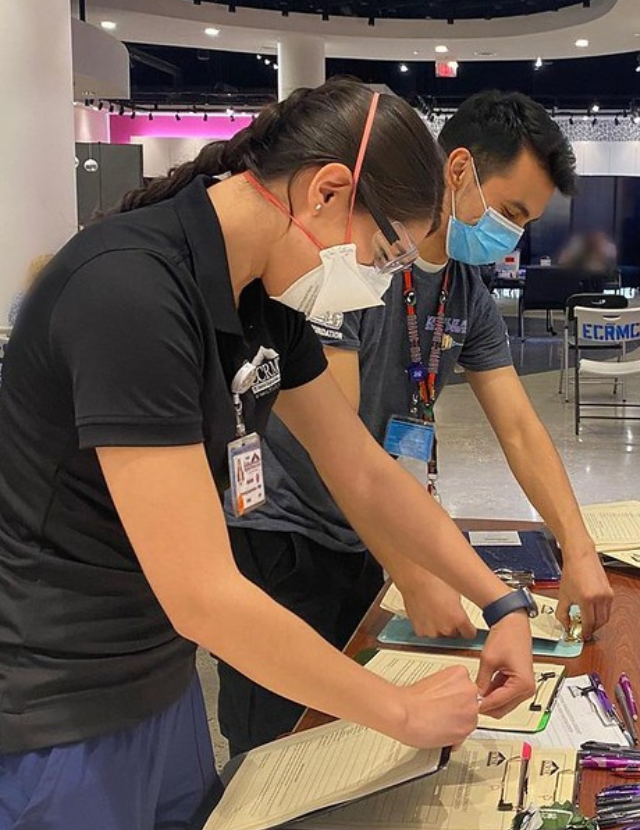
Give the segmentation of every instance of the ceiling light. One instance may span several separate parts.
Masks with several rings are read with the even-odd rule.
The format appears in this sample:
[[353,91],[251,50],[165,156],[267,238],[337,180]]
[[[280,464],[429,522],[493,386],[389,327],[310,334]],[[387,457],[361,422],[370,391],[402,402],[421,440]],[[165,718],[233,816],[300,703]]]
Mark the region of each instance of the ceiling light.
[[414,56],[418,56],[419,52],[414,50],[413,53]]
[[591,107],[591,113],[598,113],[600,110],[600,105],[596,102],[595,101]]
[[575,41],[575,46],[578,48],[587,48],[589,45],[589,40],[584,38],[580,38]]
[[401,73],[405,73],[409,72],[409,67],[404,63],[403,63],[399,65],[399,69]]
[[264,61],[265,65],[269,66],[271,64],[271,60],[268,58],[267,57]]
[[542,59],[539,55],[534,63],[534,67],[537,71],[538,70],[543,67],[543,63]]
[[105,20],[106,21],[101,21],[101,27],[106,30],[111,31],[115,30],[117,28],[117,24],[113,21]]
[[217,37],[220,33],[220,29],[215,27],[207,27],[204,31],[205,34],[211,37]]
[[582,120],[586,122],[586,121],[590,120],[589,119],[588,115],[583,115]]
[[262,56],[259,54],[255,57],[257,57],[257,60],[261,61],[262,60]]
[[444,54],[448,53],[449,49],[446,45],[437,45],[435,48],[435,52],[439,54]]
[[226,113],[227,116],[232,117],[235,115],[235,112],[233,108],[227,108]]
[[273,69],[277,71],[279,69],[279,65],[276,63],[275,64],[274,62]]
[[637,125],[640,124],[640,116],[639,114],[635,114],[633,118],[633,123]]

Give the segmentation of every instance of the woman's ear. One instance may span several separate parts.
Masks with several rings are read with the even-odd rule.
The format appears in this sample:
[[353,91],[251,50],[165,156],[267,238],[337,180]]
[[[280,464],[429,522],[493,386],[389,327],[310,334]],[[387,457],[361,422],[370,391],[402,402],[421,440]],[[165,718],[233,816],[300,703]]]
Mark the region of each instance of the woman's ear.
[[352,193],[353,181],[353,175],[347,166],[340,163],[329,163],[318,170],[310,183],[308,194],[309,202],[309,209],[313,215],[320,215],[326,211],[339,212],[349,208]]

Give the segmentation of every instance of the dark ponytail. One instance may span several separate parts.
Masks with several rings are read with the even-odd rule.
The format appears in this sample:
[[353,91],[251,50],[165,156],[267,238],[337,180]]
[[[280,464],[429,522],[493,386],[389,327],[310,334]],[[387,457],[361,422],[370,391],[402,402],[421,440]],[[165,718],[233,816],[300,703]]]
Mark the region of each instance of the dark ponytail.
[[[266,106],[251,125],[240,131],[228,141],[215,141],[206,145],[194,160],[171,169],[166,177],[154,179],[145,187],[126,194],[117,210],[127,211],[170,199],[201,173],[214,177],[226,173],[237,174],[250,170],[265,183],[282,177],[290,180],[305,168],[335,162],[343,163],[353,170],[372,95],[368,87],[355,79],[335,77],[316,89],[298,89],[284,101]],[[380,99],[361,175],[359,194],[366,193],[389,218],[402,221],[417,219],[438,220],[444,191],[443,156],[425,125],[408,103],[396,96],[383,94]]]

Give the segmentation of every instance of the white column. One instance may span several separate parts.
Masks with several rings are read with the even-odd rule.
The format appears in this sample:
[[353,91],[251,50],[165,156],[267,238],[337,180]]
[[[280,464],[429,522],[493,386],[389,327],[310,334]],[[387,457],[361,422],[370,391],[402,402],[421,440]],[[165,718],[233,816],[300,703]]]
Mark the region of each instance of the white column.
[[12,0],[2,3],[0,18],[0,100],[2,104],[2,126],[0,130],[0,248],[2,265],[0,271],[0,325],[4,325],[11,297],[20,283],[29,260],[37,255],[56,251],[76,230],[77,225],[70,11],[69,0]]
[[326,77],[325,70],[325,50],[324,41],[318,38],[300,35],[286,35],[278,44],[277,56],[278,68],[278,96],[280,101],[287,97],[296,89],[300,87],[307,87],[314,88],[324,83]]

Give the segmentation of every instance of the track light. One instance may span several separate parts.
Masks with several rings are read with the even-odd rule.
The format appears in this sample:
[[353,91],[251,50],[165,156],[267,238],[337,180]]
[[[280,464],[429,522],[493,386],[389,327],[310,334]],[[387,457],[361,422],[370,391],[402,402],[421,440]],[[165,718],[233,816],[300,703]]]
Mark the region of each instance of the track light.
[[409,72],[409,68],[405,63],[401,63],[399,66],[399,71],[404,74]]
[[372,15],[370,15],[368,19],[368,25],[373,27],[374,25],[375,27],[375,17]]
[[175,118],[177,122],[181,121],[181,117],[179,113],[177,111],[175,114]]
[[119,111],[119,116],[123,116],[125,112],[125,108],[123,104],[120,104]]
[[593,127],[594,126],[598,123],[598,120],[596,116],[594,116],[591,123]]
[[228,10],[231,14],[236,12],[236,5],[235,0],[231,0],[228,5]]
[[591,113],[595,114],[599,112],[600,110],[600,106],[598,102],[594,102],[591,107]]
[[208,113],[206,112],[204,112],[203,117],[203,121],[206,122],[208,121]]
[[327,22],[328,22],[330,18],[329,15],[328,11],[326,9],[324,10],[323,11],[321,17],[322,21]]
[[98,104],[98,111],[101,111],[104,107],[104,101],[100,100]]
[[112,103],[110,103],[109,108],[109,113],[113,114],[115,111],[115,105]]
[[640,114],[636,113],[633,117],[633,123],[637,125],[640,124]]
[[149,112],[148,116],[148,120],[151,121],[155,120],[152,112]]
[[574,125],[574,120],[573,116],[570,116],[569,119],[569,125],[572,126]]
[[614,119],[614,123],[616,127],[620,125],[620,120],[618,116],[616,115]]
[[133,109],[132,110],[130,117],[132,120],[136,118],[136,111],[137,110]]
[[538,56],[534,64],[534,70],[538,70],[542,68],[543,64],[542,57]]

